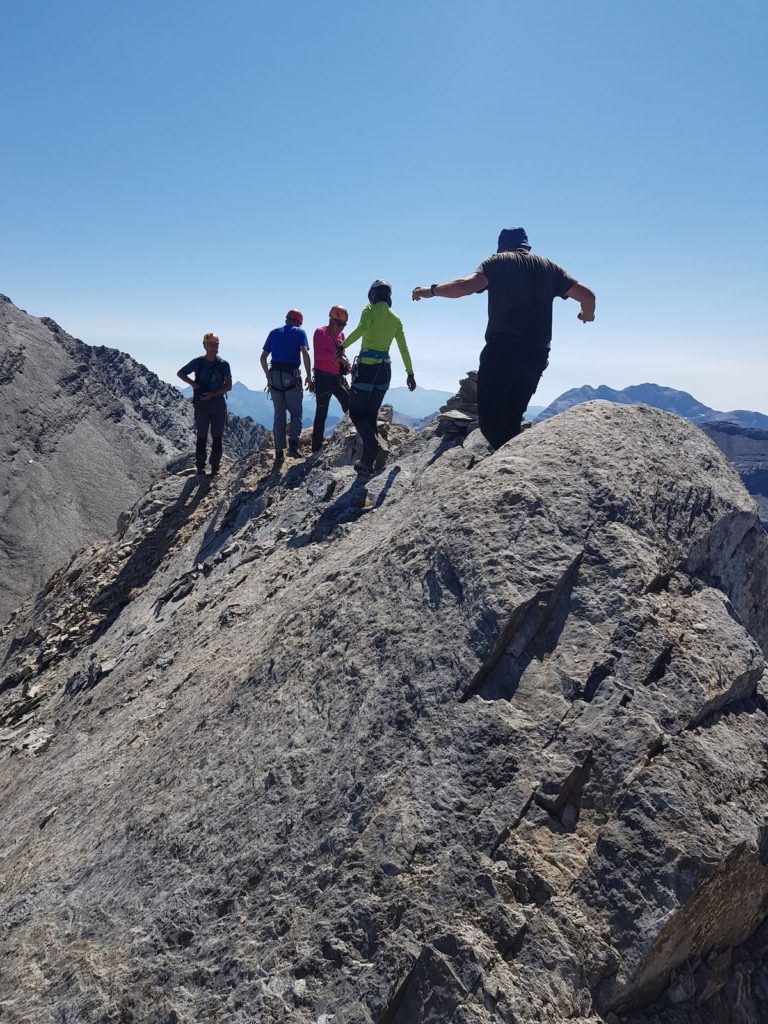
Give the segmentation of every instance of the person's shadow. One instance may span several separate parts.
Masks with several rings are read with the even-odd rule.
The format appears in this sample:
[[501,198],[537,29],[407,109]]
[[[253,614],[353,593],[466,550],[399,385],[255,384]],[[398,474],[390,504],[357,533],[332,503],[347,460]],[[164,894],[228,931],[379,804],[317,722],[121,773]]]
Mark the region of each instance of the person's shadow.
[[168,551],[174,538],[209,491],[208,479],[191,478],[186,481],[176,501],[163,512],[158,523],[143,539],[125,563],[116,579],[91,600],[88,611],[103,616],[91,635],[91,643],[105,634],[131,599],[132,592],[145,586]]
[[323,512],[310,530],[302,534],[297,534],[290,539],[287,546],[293,548],[302,547],[310,543],[316,543],[328,540],[336,528],[343,524],[355,521],[368,512],[380,507],[400,470],[396,465],[390,471],[384,486],[373,503],[369,502],[368,491],[369,479],[358,476],[346,491],[342,492]]

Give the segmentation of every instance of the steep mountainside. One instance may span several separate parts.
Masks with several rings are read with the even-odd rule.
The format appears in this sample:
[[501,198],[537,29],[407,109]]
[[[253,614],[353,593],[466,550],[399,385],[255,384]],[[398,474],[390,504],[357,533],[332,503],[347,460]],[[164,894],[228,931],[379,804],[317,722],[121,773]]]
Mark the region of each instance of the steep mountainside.
[[565,392],[538,415],[537,420],[542,421],[586,401],[605,400],[623,404],[646,404],[681,416],[696,424],[714,421],[729,421],[749,428],[768,429],[768,417],[760,413],[743,410],[720,412],[700,403],[688,393],[650,383],[646,383],[617,390],[602,385],[597,388],[586,386]]
[[759,1022],[768,998],[768,673],[768,540],[739,479],[709,438],[683,420],[646,407],[595,402],[537,425],[492,455],[477,430],[464,439],[391,427],[392,463],[367,483],[354,478],[351,443],[343,427],[319,457],[276,472],[264,451],[232,467],[212,490],[182,475],[163,479],[137,505],[122,535],[75,557],[0,635],[0,865],[0,1017],[12,1023],[78,1021],[339,1024],[529,1024],[533,1022],[672,1024]]
[[702,428],[724,453],[737,471],[748,490],[757,501],[763,523],[768,529],[768,431],[755,429],[724,422],[725,423],[704,423]]
[[[39,588],[51,574],[79,548],[113,532],[118,516],[131,506],[169,462],[189,452],[193,446],[191,410],[177,391],[125,354],[111,349],[91,347],[65,333],[52,319],[31,317],[0,295],[0,394],[3,404],[0,437],[2,480],[0,487],[0,574],[5,583],[0,598],[0,621],[4,621],[21,599]],[[247,421],[232,423],[228,443],[231,454],[244,454],[265,435],[262,429]]]

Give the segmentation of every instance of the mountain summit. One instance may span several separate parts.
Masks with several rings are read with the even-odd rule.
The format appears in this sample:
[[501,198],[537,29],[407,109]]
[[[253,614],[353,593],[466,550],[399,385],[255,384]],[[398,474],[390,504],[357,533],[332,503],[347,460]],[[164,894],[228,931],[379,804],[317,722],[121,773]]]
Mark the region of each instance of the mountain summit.
[[584,402],[599,399],[624,404],[637,404],[642,403],[674,413],[700,426],[725,454],[736,468],[749,492],[757,501],[764,526],[768,531],[768,416],[756,412],[737,410],[723,413],[705,406],[688,393],[654,384],[641,384],[618,391],[605,386],[594,388],[587,386],[566,392],[540,413],[537,419],[542,421]]
[[592,402],[541,423],[492,454],[476,430],[464,440],[392,427],[390,466],[366,483],[354,477],[348,428],[339,429],[320,456],[277,473],[264,451],[231,465],[212,489],[184,476],[165,476],[137,504],[119,536],[75,557],[0,635],[0,770],[3,774],[0,1015],[10,1022],[96,1021],[339,1024],[517,1024],[530,1021],[648,1024],[760,1020],[768,987],[766,792],[768,539],[736,474],[706,435],[681,419],[649,408]]

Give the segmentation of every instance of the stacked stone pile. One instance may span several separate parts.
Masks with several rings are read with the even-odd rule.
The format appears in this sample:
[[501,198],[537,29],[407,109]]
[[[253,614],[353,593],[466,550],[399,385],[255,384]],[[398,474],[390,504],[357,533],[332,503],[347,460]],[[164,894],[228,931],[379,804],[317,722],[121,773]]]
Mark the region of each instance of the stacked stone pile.
[[441,435],[449,437],[458,437],[465,436],[478,426],[477,401],[477,371],[469,371],[466,377],[460,381],[459,390],[440,410],[438,418],[438,430]]
[[347,462],[352,437],[343,427],[317,457],[275,468],[266,450],[228,466],[219,485],[201,490],[186,476],[168,477],[138,502],[115,539],[80,555],[0,635],[0,771],[5,789],[0,811],[0,1017],[13,1023],[85,1020],[327,1024],[517,1024],[539,1021],[590,1024],[743,1024],[761,1020],[768,990],[768,794],[765,741],[768,725],[768,539],[736,474],[700,430],[651,408],[596,402],[571,409],[491,454],[477,431],[459,439],[391,427],[391,463],[363,482]]

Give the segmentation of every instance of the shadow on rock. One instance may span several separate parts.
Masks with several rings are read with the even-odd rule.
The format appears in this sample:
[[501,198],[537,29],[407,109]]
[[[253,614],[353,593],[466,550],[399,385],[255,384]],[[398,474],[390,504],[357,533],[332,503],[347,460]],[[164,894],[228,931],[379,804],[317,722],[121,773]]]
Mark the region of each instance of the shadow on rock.
[[91,643],[103,636],[117,619],[123,607],[130,601],[132,591],[145,586],[168,551],[173,540],[209,491],[209,483],[207,479],[202,480],[190,479],[185,484],[177,500],[163,514],[156,527],[149,532],[129,558],[114,582],[103,590],[91,601],[90,610],[104,616],[91,635]]
[[310,543],[315,543],[328,540],[337,526],[357,520],[366,511],[367,494],[366,483],[361,477],[357,477],[348,489],[340,494],[333,503],[326,508],[320,516],[314,526],[309,532],[295,535],[288,543],[289,547],[295,548],[302,547]]

